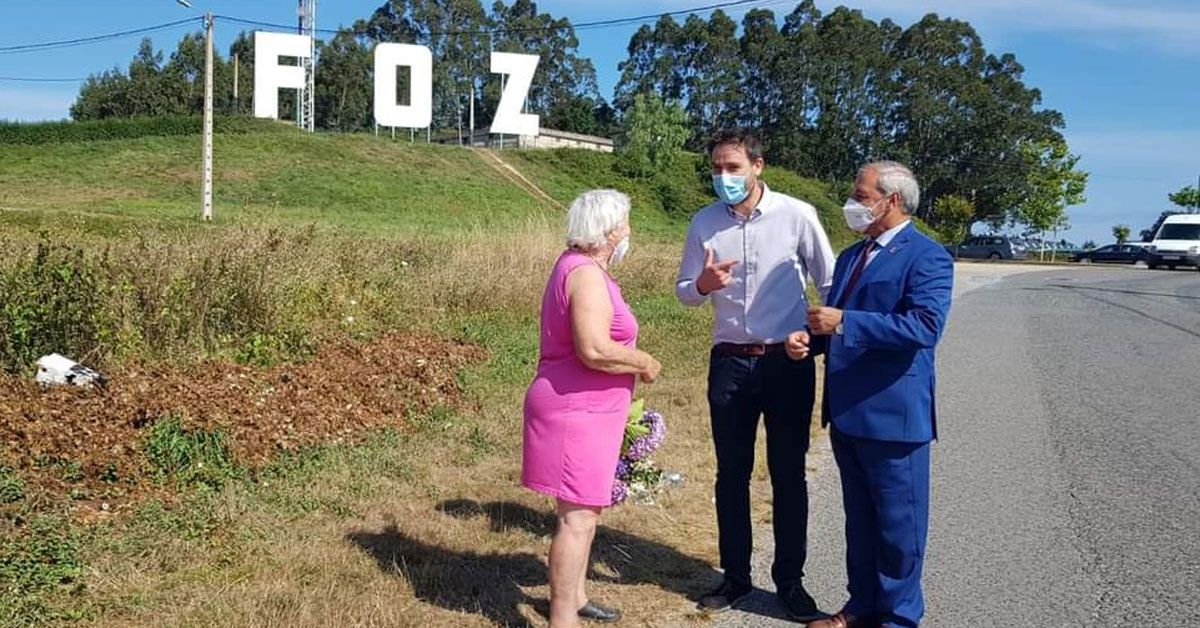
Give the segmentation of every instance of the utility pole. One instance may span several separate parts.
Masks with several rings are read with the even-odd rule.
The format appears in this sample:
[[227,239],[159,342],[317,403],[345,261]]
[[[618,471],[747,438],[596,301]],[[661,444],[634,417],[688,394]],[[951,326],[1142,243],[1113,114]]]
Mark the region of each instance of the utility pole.
[[238,115],[240,113],[239,102],[239,89],[238,85],[239,67],[239,57],[237,51],[233,55],[233,109],[234,115]]
[[214,26],[212,12],[205,13],[206,41],[205,92],[203,127],[203,189],[202,216],[205,221],[212,221],[213,181],[213,50]]
[[299,4],[297,12],[299,17],[298,32],[302,35],[310,36],[310,53],[307,59],[301,59],[301,64],[305,72],[305,87],[302,92],[297,94],[297,125],[310,132],[314,132],[315,124],[314,90],[315,82],[315,26],[316,0],[298,0]]

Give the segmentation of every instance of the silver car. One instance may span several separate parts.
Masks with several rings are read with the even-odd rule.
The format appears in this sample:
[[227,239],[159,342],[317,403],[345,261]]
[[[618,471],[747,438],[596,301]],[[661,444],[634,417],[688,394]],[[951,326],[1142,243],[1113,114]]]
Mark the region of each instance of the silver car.
[[1029,256],[1027,249],[1007,236],[994,235],[986,236],[972,236],[960,245],[946,247],[947,251],[956,258],[971,259],[990,259],[994,260],[1005,259],[1025,259]]

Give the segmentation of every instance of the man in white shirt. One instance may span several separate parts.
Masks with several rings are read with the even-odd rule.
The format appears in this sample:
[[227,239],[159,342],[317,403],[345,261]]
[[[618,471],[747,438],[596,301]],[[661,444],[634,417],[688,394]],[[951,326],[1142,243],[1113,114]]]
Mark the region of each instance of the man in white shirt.
[[750,570],[752,539],[748,485],[754,463],[754,446],[759,418],[763,415],[767,437],[767,455],[773,492],[773,524],[776,548],[772,573],[779,597],[796,620],[808,621],[820,616],[815,604],[802,585],[806,548],[808,501],[804,467],[814,400],[815,372],[811,357],[790,360],[783,345],[792,331],[805,328],[808,308],[807,287],[810,279],[823,300],[832,284],[834,255],[813,205],[769,189],[760,179],[765,164],[760,140],[744,128],[719,132],[709,146],[714,190],[721,199],[699,211],[690,223],[675,294],[684,305],[697,306],[711,300],[714,309],[713,346],[710,356],[708,396],[717,462],[716,498],[721,564],[725,577],[720,587],[700,600],[702,610],[726,610],[751,591]]

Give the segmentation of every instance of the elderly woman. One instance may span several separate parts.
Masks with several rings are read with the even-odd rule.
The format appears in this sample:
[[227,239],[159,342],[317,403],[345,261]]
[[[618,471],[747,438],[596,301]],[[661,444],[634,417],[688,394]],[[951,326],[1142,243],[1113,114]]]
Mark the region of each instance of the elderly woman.
[[525,487],[556,498],[557,527],[549,553],[549,579],[551,590],[551,628],[578,627],[581,617],[602,621],[617,621],[620,612],[589,601],[584,589],[590,550],[601,509],[611,504],[615,472],[636,378],[650,384],[658,377],[661,366],[655,358],[636,348],[638,324],[608,269],[625,257],[630,245],[629,197],[614,190],[599,190],[582,193],[568,209],[566,250],[560,255],[552,271],[543,296],[539,365],[525,398],[522,483]]

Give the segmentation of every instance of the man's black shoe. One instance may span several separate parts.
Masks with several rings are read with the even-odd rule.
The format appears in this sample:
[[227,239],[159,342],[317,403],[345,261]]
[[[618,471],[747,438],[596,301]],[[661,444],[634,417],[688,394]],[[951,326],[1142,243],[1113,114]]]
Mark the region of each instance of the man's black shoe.
[[720,586],[700,598],[697,607],[701,610],[709,612],[718,612],[727,610],[735,605],[752,592],[752,586],[735,584],[725,580]]
[[799,581],[778,592],[778,596],[792,619],[801,622],[810,622],[826,616],[819,611],[815,602]]

